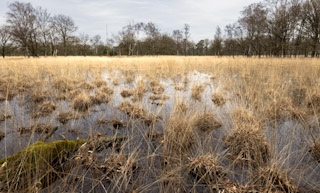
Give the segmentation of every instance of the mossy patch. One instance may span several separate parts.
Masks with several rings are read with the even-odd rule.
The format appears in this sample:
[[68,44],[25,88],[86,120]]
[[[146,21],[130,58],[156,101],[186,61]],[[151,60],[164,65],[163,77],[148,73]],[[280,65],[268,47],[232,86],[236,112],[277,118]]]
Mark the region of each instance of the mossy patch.
[[42,141],[38,141],[21,151],[11,156],[4,158],[0,160],[0,191],[6,190],[9,191],[13,186],[15,191],[24,189],[32,184],[36,181],[41,181],[42,186],[48,185],[48,182],[53,182],[57,172],[59,172],[59,168],[66,159],[68,155],[76,150],[83,144],[87,141],[85,140],[77,140],[73,141],[67,140],[60,140],[46,144]]

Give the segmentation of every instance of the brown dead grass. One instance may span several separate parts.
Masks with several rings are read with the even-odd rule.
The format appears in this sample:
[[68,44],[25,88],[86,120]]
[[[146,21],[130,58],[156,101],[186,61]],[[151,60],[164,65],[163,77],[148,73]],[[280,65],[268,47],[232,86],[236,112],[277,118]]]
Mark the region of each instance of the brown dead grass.
[[226,102],[226,100],[224,96],[220,93],[215,93],[212,95],[212,99],[211,99],[214,104],[219,107],[223,106]]
[[233,115],[233,126],[234,128],[228,136],[226,137],[225,142],[228,148],[228,155],[233,159],[236,164],[245,165],[255,168],[267,164],[271,159],[271,153],[270,146],[266,140],[265,134],[261,128],[260,123],[254,116],[247,111],[241,110],[236,110]]
[[72,101],[72,106],[74,110],[81,112],[87,112],[89,109],[91,105],[91,100],[89,96],[90,95],[88,95],[84,93],[83,93],[79,95]]
[[193,85],[192,90],[191,89],[192,93],[191,99],[192,98],[194,100],[201,101],[201,96],[204,90],[205,86],[203,85]]
[[140,107],[135,104],[128,102],[130,101],[126,101],[122,103],[118,106],[118,109],[126,114],[131,117],[135,119],[138,119],[144,123],[148,125],[150,125],[157,120],[157,118],[150,115],[149,114],[147,111]]
[[164,147],[165,155],[166,153],[169,157],[172,156],[177,156],[185,154],[190,151],[192,147],[195,142],[194,133],[191,126],[189,121],[188,120],[172,117],[168,122],[165,131],[164,136]]
[[83,82],[80,86],[81,89],[88,90],[89,91],[94,89],[95,87],[95,85],[91,83],[87,82]]
[[68,112],[62,112],[58,114],[57,119],[60,123],[65,124],[69,121],[71,120],[78,119],[82,117],[80,114],[75,114],[75,113],[71,111],[66,111]]
[[42,103],[39,108],[37,113],[36,111],[36,113],[32,115],[33,118],[37,118],[41,117],[48,116],[54,111],[55,111],[56,107],[52,102],[48,101],[45,101],[47,102]]
[[31,97],[32,97],[32,102],[36,104],[38,104],[43,102],[49,98],[49,92],[47,91],[38,90],[34,90]]
[[137,86],[134,93],[132,101],[133,99],[134,103],[136,101],[142,101],[147,91],[147,89],[144,81],[143,80],[139,80],[137,84]]
[[135,91],[132,89],[126,89],[122,90],[120,94],[121,94],[122,97],[127,98],[133,96],[133,95]]
[[218,159],[214,156],[210,154],[199,156],[193,158],[189,158],[188,170],[190,174],[196,178],[198,183],[208,183],[206,184],[220,183],[222,182],[226,175],[225,171],[224,170],[220,165]]
[[193,118],[192,123],[193,121],[192,125],[198,129],[204,132],[208,131],[212,131],[217,129],[221,127],[222,126],[221,122],[220,122],[215,118],[213,114],[205,112],[204,113],[197,115]]
[[100,78],[96,79],[91,83],[94,85],[98,88],[100,88],[104,86],[107,87],[107,82],[104,80]]
[[106,86],[103,86],[99,88],[99,91],[104,93],[108,95],[112,95],[114,93],[113,89],[110,88]]
[[45,133],[47,134],[52,131],[56,129],[58,127],[54,127],[50,124],[40,123],[33,125],[29,127],[22,127],[18,128],[18,132],[21,134],[34,132],[37,133]]
[[98,125],[102,126],[102,125],[106,124],[110,124],[114,129],[118,129],[126,127],[128,127],[129,124],[128,123],[123,121],[124,120],[116,119],[111,119],[111,120],[104,117],[104,118],[99,119],[98,121]]
[[99,91],[97,92],[93,95],[91,95],[89,96],[90,100],[90,104],[93,105],[99,105],[108,103],[111,99],[110,100],[110,96],[105,93]]
[[297,187],[289,178],[289,177],[278,169],[270,167],[263,167],[258,169],[258,173],[257,171],[252,178],[252,180],[249,184],[248,191],[251,192],[286,192],[295,193],[299,192]]
[[178,102],[176,105],[175,103],[174,110],[174,114],[179,115],[185,115],[189,109],[187,105],[187,104],[182,101]]
[[164,94],[152,94],[149,99],[152,101],[159,100],[168,100],[170,97]]

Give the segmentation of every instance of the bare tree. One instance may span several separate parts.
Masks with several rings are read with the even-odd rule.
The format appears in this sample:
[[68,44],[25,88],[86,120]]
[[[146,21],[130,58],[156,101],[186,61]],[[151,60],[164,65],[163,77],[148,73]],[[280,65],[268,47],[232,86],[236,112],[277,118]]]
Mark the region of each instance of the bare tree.
[[64,54],[66,57],[67,55],[69,41],[71,38],[72,33],[76,31],[78,29],[74,22],[72,18],[68,16],[59,14],[61,15],[58,15],[54,16],[52,20],[54,28],[55,28],[63,44]]
[[44,51],[44,56],[47,56],[48,53],[49,41],[50,30],[52,30],[50,20],[51,22],[51,17],[47,10],[40,7],[36,9],[36,18],[37,30],[40,36],[39,38],[40,38]]
[[25,51],[25,55],[30,56],[29,50],[31,50],[33,56],[34,55],[35,55],[35,21],[36,19],[35,10],[30,3],[23,3],[19,2],[15,2],[10,4],[9,7],[9,11],[7,14],[7,22],[9,25],[11,29],[11,33],[13,37],[21,46]]
[[5,57],[7,48],[9,48],[11,44],[9,44],[9,39],[10,41],[11,35],[10,28],[7,26],[1,26],[0,29],[0,42],[1,54],[4,59]]
[[188,45],[188,41],[190,36],[190,26],[189,24],[185,24],[184,27],[184,53],[186,57],[187,53],[187,51],[188,47],[187,49]]
[[260,56],[261,56],[263,47],[263,40],[266,34],[267,30],[267,11],[261,3],[255,3],[248,6],[241,12],[242,16],[239,21],[240,24],[244,30],[246,34],[249,48],[248,49],[248,55],[251,56],[253,51]]
[[312,50],[311,55],[313,58],[316,54],[318,50],[318,46],[320,38],[320,1],[318,0],[306,0],[303,5],[303,15],[305,23],[304,24],[305,31],[307,34],[311,39],[311,44]]
[[87,51],[88,53],[89,47],[90,47],[88,43],[90,38],[89,39],[89,35],[87,34],[81,33],[79,37],[79,39],[81,47],[82,54],[85,56],[87,56]]
[[219,25],[216,29],[216,31],[212,45],[212,47],[214,55],[220,56],[222,53],[222,44],[223,40],[222,37],[222,33],[220,28]]
[[98,35],[93,36],[90,40],[90,41],[92,45],[95,50],[95,54],[98,55],[98,46],[102,44],[101,37],[101,36],[97,34]]
[[183,37],[182,33],[184,33],[180,30],[174,30],[172,36],[175,41],[176,47],[176,54],[179,55],[179,51],[181,46],[181,44]]

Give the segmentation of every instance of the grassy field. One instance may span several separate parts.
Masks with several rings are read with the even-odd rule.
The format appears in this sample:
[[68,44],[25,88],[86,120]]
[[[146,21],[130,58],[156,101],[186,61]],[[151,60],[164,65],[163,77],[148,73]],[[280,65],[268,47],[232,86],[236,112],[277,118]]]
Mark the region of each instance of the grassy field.
[[31,58],[13,57],[0,60],[0,192],[59,192],[63,191],[72,192],[320,192],[320,63],[318,59],[300,58],[190,57],[160,56],[162,57],[81,57]]

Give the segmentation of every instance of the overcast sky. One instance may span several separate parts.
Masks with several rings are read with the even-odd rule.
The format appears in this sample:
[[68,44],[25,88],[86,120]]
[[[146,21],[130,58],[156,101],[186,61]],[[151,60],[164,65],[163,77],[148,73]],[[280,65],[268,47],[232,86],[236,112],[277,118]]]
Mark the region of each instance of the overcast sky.
[[[35,7],[40,6],[47,9],[52,15],[57,14],[64,14],[72,17],[79,28],[77,32],[78,34],[82,32],[91,35],[100,34],[105,40],[106,34],[106,25],[108,26],[109,38],[112,34],[116,34],[124,26],[130,22],[147,22],[151,21],[157,25],[162,31],[171,34],[174,29],[182,29],[184,24],[187,23],[191,26],[191,38],[195,41],[207,38],[212,39],[214,35],[216,27],[219,26],[223,29],[228,24],[233,23],[239,18],[241,9],[249,4],[259,2],[259,0],[19,0],[22,2],[29,2]],[[14,0],[0,0],[0,25],[5,23],[6,12],[8,12],[8,5]]]

